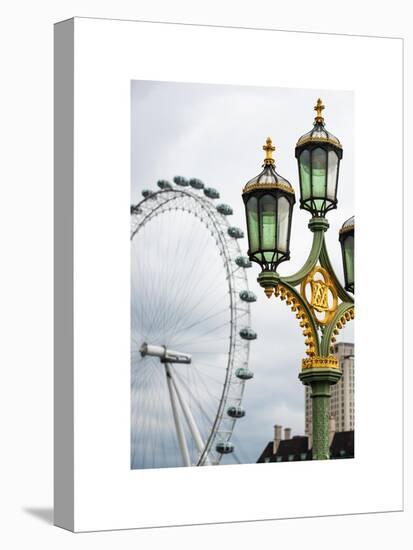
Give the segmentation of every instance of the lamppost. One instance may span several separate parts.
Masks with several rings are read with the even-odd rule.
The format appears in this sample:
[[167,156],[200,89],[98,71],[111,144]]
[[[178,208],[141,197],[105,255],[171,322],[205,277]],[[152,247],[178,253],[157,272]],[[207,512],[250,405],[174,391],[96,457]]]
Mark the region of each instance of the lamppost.
[[348,292],[354,293],[354,217],[346,221],[340,230],[339,239],[341,244],[346,286],[342,286],[331,265],[325,241],[325,232],[330,228],[325,214],[337,207],[337,188],[342,149],[341,142],[326,129],[322,113],[324,106],[319,98],[315,107],[316,115],[312,129],[298,140],[295,151],[298,164],[300,187],[300,208],[309,211],[312,217],[307,225],[313,234],[312,246],[308,257],[301,269],[291,276],[280,276],[277,272],[278,265],[290,258],[290,235],[295,193],[290,183],[275,171],[275,162],[272,156],[275,149],[269,137],[263,147],[266,155],[261,173],[246,184],[242,195],[245,206],[249,246],[248,255],[251,261],[258,263],[262,270],[257,280],[268,297],[277,296],[286,303],[295,314],[305,338],[306,356],[302,361],[299,378],[303,384],[311,386],[313,438],[313,460],[329,459],[329,424],[331,386],[340,380],[342,373],[337,359],[332,355],[337,334],[346,323],[354,318],[354,299]]

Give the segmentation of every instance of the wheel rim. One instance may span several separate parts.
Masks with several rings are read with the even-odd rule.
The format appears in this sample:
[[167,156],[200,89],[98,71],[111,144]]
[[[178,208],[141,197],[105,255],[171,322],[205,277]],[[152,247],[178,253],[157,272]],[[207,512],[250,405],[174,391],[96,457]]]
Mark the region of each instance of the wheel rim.
[[133,468],[173,467],[182,465],[176,433],[164,363],[157,357],[142,357],[139,350],[144,342],[191,354],[192,364],[172,364],[170,369],[177,394],[186,404],[195,422],[202,440],[202,450],[194,441],[193,434],[183,420],[182,425],[192,465],[218,464],[223,455],[215,450],[218,442],[229,443],[236,419],[227,414],[228,408],[241,405],[245,382],[234,375],[237,368],[248,365],[249,343],[238,336],[241,327],[250,325],[250,305],[240,299],[239,292],[248,289],[245,270],[233,261],[241,254],[237,240],[228,235],[228,223],[225,217],[218,213],[213,201],[194,191],[177,189],[166,189],[146,198],[133,208],[132,217],[131,257],[132,405],[131,461]]

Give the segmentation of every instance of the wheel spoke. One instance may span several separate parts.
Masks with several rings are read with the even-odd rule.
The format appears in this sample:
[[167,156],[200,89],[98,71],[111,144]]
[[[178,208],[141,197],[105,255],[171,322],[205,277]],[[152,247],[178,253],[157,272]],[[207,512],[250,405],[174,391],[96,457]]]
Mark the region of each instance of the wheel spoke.
[[[208,463],[208,455],[213,463],[219,463],[221,456],[215,452],[214,442],[222,438],[228,441],[236,421],[225,414],[228,404],[241,403],[244,385],[234,374],[236,368],[248,362],[249,342],[241,339],[238,333],[240,324],[249,325],[249,305],[239,299],[239,291],[248,289],[245,270],[236,266],[232,259],[241,254],[238,242],[228,236],[226,219],[217,212],[212,201],[190,190],[173,189],[168,191],[161,191],[137,205],[141,213],[133,214],[133,234],[131,243],[131,468],[173,467],[188,464]],[[162,354],[170,351],[191,355],[190,364],[170,364],[170,379],[166,375],[167,370],[162,361]],[[159,356],[141,355],[142,343],[157,347]]]

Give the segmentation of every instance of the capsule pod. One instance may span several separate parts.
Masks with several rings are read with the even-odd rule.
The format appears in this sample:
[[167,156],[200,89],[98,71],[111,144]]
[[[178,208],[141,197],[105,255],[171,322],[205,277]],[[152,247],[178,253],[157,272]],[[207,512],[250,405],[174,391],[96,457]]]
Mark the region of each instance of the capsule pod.
[[229,441],[223,441],[225,442],[221,442],[217,443],[216,447],[216,451],[220,453],[221,454],[227,454],[232,453],[234,449],[234,445]]
[[160,189],[172,189],[172,187],[171,183],[166,180],[158,180],[157,184]]
[[243,238],[244,236],[244,232],[239,228],[232,226],[231,225],[228,229],[228,234],[232,237],[237,239],[239,238]]
[[224,204],[218,204],[216,208],[219,213],[226,216],[231,215],[233,214],[233,210],[230,205]]
[[249,327],[244,327],[246,328],[241,329],[239,333],[241,337],[242,338],[246,340],[253,340],[257,338],[257,333],[254,331]]
[[193,178],[189,180],[189,185],[195,189],[202,189],[204,188],[204,184],[201,180],[194,178]]
[[204,189],[204,194],[209,198],[214,199],[218,199],[220,196],[219,192],[215,189],[210,187],[208,187]]
[[154,194],[154,191],[147,189],[143,189],[141,193],[144,198],[146,198]]
[[173,179],[173,180],[175,184],[180,186],[185,187],[189,186],[189,181],[185,178],[181,176],[175,176]]
[[246,413],[244,408],[240,406],[232,406],[227,409],[227,414],[232,418],[240,418],[244,417]]
[[240,267],[246,268],[250,268],[252,267],[252,263],[247,256],[239,256],[235,259],[235,263]]
[[242,380],[248,380],[252,379],[254,375],[253,371],[252,371],[246,367],[239,367],[235,372],[236,377]]
[[257,297],[252,291],[246,290],[244,290],[239,293],[239,297],[242,298],[240,299],[246,302],[253,302],[257,301]]

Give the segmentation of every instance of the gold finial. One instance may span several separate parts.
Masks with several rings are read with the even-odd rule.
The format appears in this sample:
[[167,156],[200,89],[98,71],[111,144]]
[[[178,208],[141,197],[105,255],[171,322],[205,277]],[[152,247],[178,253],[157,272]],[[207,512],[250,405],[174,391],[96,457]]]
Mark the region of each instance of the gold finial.
[[324,121],[324,119],[322,115],[322,111],[326,108],[325,107],[320,97],[319,99],[318,97],[316,105],[314,107],[315,112],[316,110],[317,116],[315,117],[315,121],[318,123],[323,123]]
[[263,145],[263,149],[266,153],[266,158],[264,159],[264,163],[266,164],[270,164],[274,165],[274,159],[272,158],[272,154],[275,150],[275,146],[272,145],[272,141],[270,137],[266,138],[266,143],[267,144]]
[[274,288],[272,287],[265,287],[264,289],[265,295],[266,293],[267,298],[271,298],[271,297],[274,292]]

